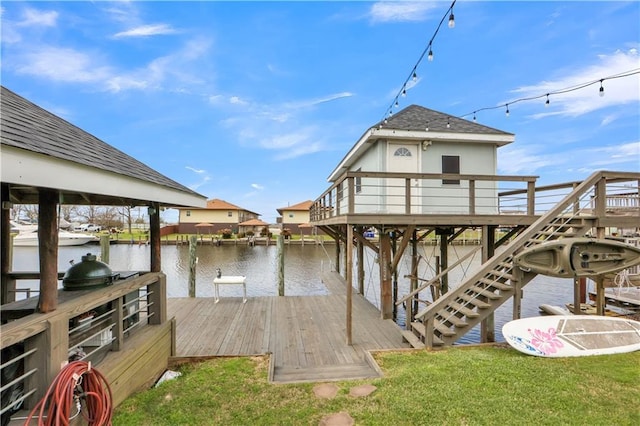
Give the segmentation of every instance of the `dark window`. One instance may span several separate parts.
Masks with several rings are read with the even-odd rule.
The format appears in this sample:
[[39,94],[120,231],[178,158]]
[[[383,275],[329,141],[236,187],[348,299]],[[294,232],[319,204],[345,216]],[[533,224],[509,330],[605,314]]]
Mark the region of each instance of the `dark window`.
[[[460,156],[450,156],[442,155],[442,173],[453,174],[460,174]],[[460,179],[443,179],[442,184],[460,184]]]
[[189,217],[191,216],[191,211],[189,210],[186,211],[186,216]]
[[233,215],[234,214],[230,211],[228,211],[228,217],[232,217]]
[[[355,191],[356,193],[360,193],[362,190],[362,178],[359,176],[358,175],[355,179]],[[360,172],[361,170],[361,168],[359,168],[355,171]]]

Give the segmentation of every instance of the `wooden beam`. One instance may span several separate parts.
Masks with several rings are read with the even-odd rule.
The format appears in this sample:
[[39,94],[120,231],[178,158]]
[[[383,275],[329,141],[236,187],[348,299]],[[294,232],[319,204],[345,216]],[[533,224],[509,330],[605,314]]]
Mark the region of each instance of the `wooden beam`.
[[416,229],[415,225],[410,225],[405,229],[402,240],[395,254],[394,258],[392,262],[391,269],[392,271],[396,271],[397,266],[401,259],[407,246],[411,240],[410,235],[412,235]]
[[151,272],[161,272],[162,269],[161,264],[161,248],[160,225],[160,208],[158,203],[151,203],[149,210],[150,215],[150,247],[151,251],[150,268]]
[[[357,242],[357,270],[358,288],[359,294],[364,295],[364,249],[364,245],[361,239],[356,238]],[[362,235],[364,227],[358,226],[355,235]]]
[[56,207],[58,196],[55,191],[47,190],[41,190],[39,194],[38,234],[39,244],[40,286],[40,290],[37,311],[41,313],[45,313],[53,311],[57,308],[58,266],[58,229],[56,211]]
[[380,293],[381,291],[380,299],[382,319],[391,319],[393,314],[392,285],[391,262],[391,250],[390,237],[387,232],[382,232],[379,234],[380,244],[379,260],[380,276]]
[[352,345],[352,304],[353,282],[353,226],[347,226],[346,258],[346,326],[346,341],[347,345]]
[[358,233],[354,233],[354,236],[359,242],[368,247],[376,253],[376,254],[379,253],[379,248],[374,244],[363,236],[363,235]]
[[[493,224],[488,226],[483,226],[482,231],[482,262],[483,264],[493,257],[495,253],[495,231],[497,227]],[[493,312],[481,321],[481,343],[491,342],[495,342],[495,317]]]
[[1,189],[1,200],[2,204],[0,220],[1,237],[0,244],[0,304],[5,304],[15,300],[15,280],[11,280],[8,275],[11,269],[12,261],[12,253],[10,227],[9,185],[2,182]]

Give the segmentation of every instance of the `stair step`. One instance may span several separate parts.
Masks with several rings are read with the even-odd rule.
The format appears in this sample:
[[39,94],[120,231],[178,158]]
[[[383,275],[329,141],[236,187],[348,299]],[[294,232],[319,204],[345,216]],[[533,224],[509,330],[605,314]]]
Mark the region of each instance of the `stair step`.
[[[415,322],[411,323],[413,329],[421,335],[426,337],[425,325],[421,322]],[[444,343],[439,337],[434,335],[433,338],[433,342],[434,346],[439,346],[444,345]]]
[[505,280],[513,280],[516,278],[510,273],[512,269],[511,267],[508,271],[502,271],[494,269],[487,274],[490,274]]
[[501,296],[495,293],[488,290],[483,289],[479,287],[474,287],[470,289],[470,290],[483,296],[491,300],[497,300],[501,298]]
[[478,299],[475,295],[465,293],[461,293],[458,297],[474,305],[480,309],[486,309],[491,307],[491,305],[483,301]]
[[489,286],[496,288],[503,291],[507,291],[513,288],[509,285],[499,281],[487,278],[480,278],[478,281]]
[[479,313],[478,313],[471,309],[461,304],[454,301],[453,301],[449,303],[450,307],[463,314],[468,318],[475,318],[479,316]]
[[378,373],[367,362],[359,363],[306,367],[275,366],[274,371],[273,382],[297,382],[320,381],[341,379],[340,380],[363,378],[369,378],[380,377]]
[[414,348],[420,349],[425,347],[425,344],[410,330],[402,330],[401,334],[402,334],[404,340],[405,340]]
[[442,318],[442,322],[448,322],[452,323],[455,327],[459,328],[463,328],[467,326],[469,324],[459,317],[457,317],[454,313],[454,312],[447,310],[446,310],[442,313],[437,314]]

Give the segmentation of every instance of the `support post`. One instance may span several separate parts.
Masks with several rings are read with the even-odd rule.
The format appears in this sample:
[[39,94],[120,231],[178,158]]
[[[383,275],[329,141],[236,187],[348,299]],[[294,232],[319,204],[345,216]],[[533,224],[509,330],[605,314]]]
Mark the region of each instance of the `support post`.
[[[418,284],[418,265],[417,238],[417,230],[414,229],[411,238],[411,269],[410,292],[414,292],[417,288]],[[407,300],[406,307],[407,305],[405,326],[406,330],[411,330],[411,323],[414,319],[414,316],[417,311],[418,306],[417,305],[418,294]]]
[[189,297],[196,297],[196,269],[197,259],[196,255],[197,237],[196,235],[190,235],[189,238],[189,280],[188,284],[189,292]]
[[0,228],[6,232],[1,232],[0,251],[0,304],[4,304],[15,301],[15,280],[10,280],[8,274],[12,267],[12,249],[10,227],[10,208],[9,185],[2,182],[1,189],[1,200],[2,204],[0,220],[1,221]]
[[346,265],[346,308],[346,341],[347,345],[352,345],[352,304],[353,282],[353,227],[347,224],[346,258],[347,256]]
[[382,229],[379,234],[379,242],[380,246],[379,253],[380,283],[381,287],[380,302],[381,315],[382,319],[391,319],[393,314],[393,304],[391,286],[392,288],[391,259],[391,247],[389,234]]
[[[486,225],[482,227],[482,262],[483,264],[495,255],[495,231],[498,226],[492,225]],[[495,317],[493,312],[481,321],[481,343],[491,342],[495,342]]]
[[573,300],[573,314],[576,315],[580,315],[581,311],[580,289],[580,280],[578,277],[574,277],[573,282],[574,286],[573,291],[574,289]]
[[278,296],[285,296],[284,264],[284,237],[282,234],[278,236],[277,243],[277,248],[278,270]]
[[[453,233],[451,228],[438,228],[435,234],[440,236],[440,266],[443,271],[448,268],[448,237]],[[441,279],[441,283],[440,294],[443,295],[448,292],[448,274],[444,274]]]
[[101,258],[100,260],[105,263],[109,264],[110,260],[110,235],[106,234],[108,235],[101,235],[100,238]]
[[160,208],[158,203],[152,203],[149,209],[150,217],[150,245],[151,251],[150,268],[151,272],[161,272],[161,248],[160,225]]
[[[357,244],[357,266],[358,288],[359,294],[364,295],[364,245],[360,239],[358,239]],[[363,235],[363,227],[358,227],[357,232],[361,235]]]
[[57,309],[58,265],[58,230],[56,212],[56,207],[58,196],[56,192],[49,190],[40,190],[39,197],[38,231],[39,247],[40,281],[40,291],[37,311],[41,313],[45,313],[53,311]]

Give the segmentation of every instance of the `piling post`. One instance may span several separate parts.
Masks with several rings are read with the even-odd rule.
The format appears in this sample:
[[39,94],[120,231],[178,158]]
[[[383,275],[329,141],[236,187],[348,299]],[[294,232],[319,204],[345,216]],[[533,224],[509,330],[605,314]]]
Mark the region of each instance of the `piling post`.
[[100,237],[101,259],[102,262],[109,264],[110,256],[110,235],[101,235]]
[[285,296],[284,270],[284,237],[281,233],[277,239],[277,248],[278,270],[278,296]]
[[[482,263],[487,262],[495,253],[495,233],[497,226],[493,225],[486,225],[482,227],[482,242],[483,246],[482,251]],[[480,331],[482,343],[495,342],[495,316],[493,312],[481,321],[481,327]]]
[[189,281],[188,285],[189,291],[189,297],[196,297],[196,269],[197,259],[196,255],[197,237],[196,235],[191,235],[189,238]]

